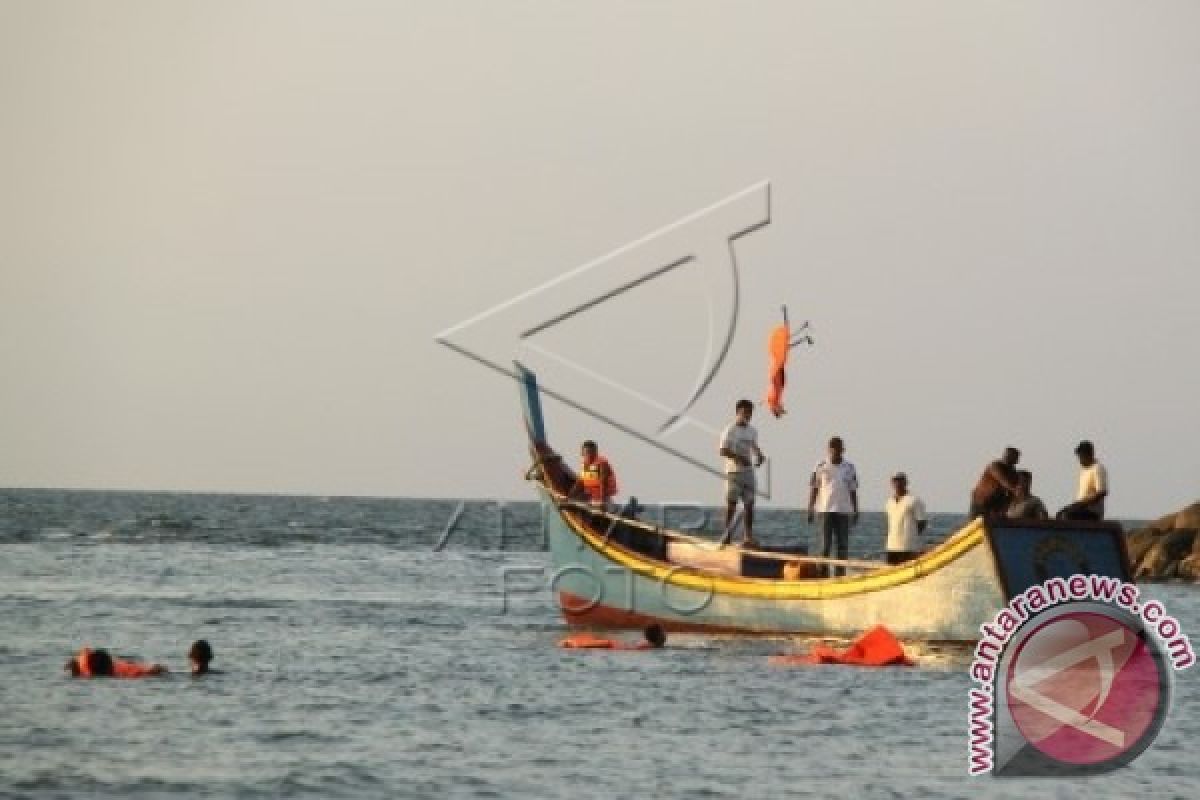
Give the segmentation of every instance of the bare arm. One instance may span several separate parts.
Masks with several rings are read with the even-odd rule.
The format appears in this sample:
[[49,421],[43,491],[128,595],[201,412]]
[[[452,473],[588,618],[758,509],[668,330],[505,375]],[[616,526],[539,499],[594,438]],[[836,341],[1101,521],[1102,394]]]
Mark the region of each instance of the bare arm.
[[1015,493],[1017,489],[1016,484],[1009,480],[1009,479],[1000,468],[996,462],[993,462],[988,468],[987,472],[994,480],[1006,490],[1011,493]]

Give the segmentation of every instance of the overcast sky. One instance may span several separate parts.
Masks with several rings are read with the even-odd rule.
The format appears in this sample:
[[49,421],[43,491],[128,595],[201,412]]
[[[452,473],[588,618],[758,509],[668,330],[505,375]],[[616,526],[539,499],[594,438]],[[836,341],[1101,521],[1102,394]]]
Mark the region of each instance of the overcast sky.
[[[765,337],[783,302],[816,327],[817,347],[796,357],[784,420],[756,419],[772,467],[772,505],[798,505],[828,435],[842,434],[863,481],[863,506],[881,508],[889,472],[903,468],[932,508],[960,511],[983,464],[1010,443],[1020,447],[1048,506],[1072,499],[1075,442],[1091,437],[1114,482],[1110,513],[1132,517],[1162,514],[1200,497],[1200,46],[1200,4],[1193,2],[553,2],[0,2],[0,486],[531,498],[513,383],[435,341],[436,334],[760,181],[770,181],[771,224],[738,240],[738,321],[726,362],[692,413],[710,427],[724,423],[735,399],[765,391]],[[544,332],[543,347],[676,407],[692,389],[731,293],[700,260],[687,264]],[[552,400],[545,406],[552,441],[572,455],[582,437],[599,438],[627,488],[645,499],[718,501],[713,477]],[[497,357],[541,358],[513,341],[490,341]],[[716,442],[692,431],[717,466]],[[545,317],[563,312],[547,291]]]

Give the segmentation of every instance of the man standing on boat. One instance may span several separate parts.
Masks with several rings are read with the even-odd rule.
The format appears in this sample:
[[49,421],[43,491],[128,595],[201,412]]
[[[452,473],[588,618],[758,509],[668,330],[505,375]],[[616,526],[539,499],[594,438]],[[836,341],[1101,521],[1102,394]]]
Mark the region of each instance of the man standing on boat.
[[886,547],[886,560],[888,564],[899,564],[914,559],[920,551],[920,536],[927,527],[928,519],[923,501],[918,497],[908,492],[908,481],[905,473],[899,471],[891,479],[893,494],[886,503],[886,512],[888,523],[888,529]]
[[[811,476],[808,509],[808,520],[810,524],[817,518],[820,536],[822,557],[829,558],[836,542],[836,558],[843,559],[848,558],[848,542],[849,528],[858,522],[859,510],[857,494],[858,482],[854,465],[843,458],[844,446],[841,437],[833,436],[828,445],[829,458],[819,462]],[[840,576],[845,574],[844,567],[839,566],[834,573]]]
[[756,490],[755,467],[761,466],[765,458],[757,443],[757,430],[749,424],[753,413],[753,402],[742,398],[735,406],[735,420],[722,432],[719,444],[719,453],[725,460],[725,537],[732,536],[731,527],[739,500],[744,507],[744,546],[753,547],[755,543],[753,536],[753,514]]
[[990,463],[985,469],[972,493],[968,517],[972,520],[980,516],[991,517],[1004,515],[1018,491],[1018,477],[1016,467],[1019,461],[1020,452],[1012,446],[1006,448],[1001,459]]
[[1104,520],[1105,502],[1109,489],[1106,467],[1095,459],[1094,446],[1091,441],[1083,440],[1076,446],[1075,453],[1081,466],[1079,477],[1077,500],[1060,511],[1057,516],[1060,519],[1090,521]]

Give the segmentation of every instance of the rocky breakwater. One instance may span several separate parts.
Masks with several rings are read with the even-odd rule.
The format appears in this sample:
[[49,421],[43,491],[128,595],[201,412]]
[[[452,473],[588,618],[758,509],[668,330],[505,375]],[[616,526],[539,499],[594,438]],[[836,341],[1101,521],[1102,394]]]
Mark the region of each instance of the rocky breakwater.
[[1200,501],[1182,510],[1165,516],[1140,529],[1127,533],[1127,546],[1135,577],[1138,581],[1171,580],[1200,581]]

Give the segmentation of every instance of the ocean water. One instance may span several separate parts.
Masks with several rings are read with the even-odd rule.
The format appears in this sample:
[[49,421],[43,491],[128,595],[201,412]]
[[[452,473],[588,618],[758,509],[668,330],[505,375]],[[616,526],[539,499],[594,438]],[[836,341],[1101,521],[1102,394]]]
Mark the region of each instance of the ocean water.
[[[299,498],[0,490],[0,797],[501,797],[505,798],[744,797],[1195,797],[1200,788],[1200,694],[1195,670],[1177,675],[1172,713],[1154,747],[1118,773],[1084,780],[966,778],[967,652],[956,648],[919,648],[916,669],[782,668],[767,664],[769,654],[803,649],[810,643],[781,638],[674,636],[662,652],[563,651],[554,646],[565,631],[549,591],[538,509],[533,504],[381,499]],[[65,678],[61,665],[78,646],[88,644],[186,669],[185,648],[201,636],[212,642],[222,674],[196,681],[182,674],[140,681],[84,681]],[[1144,590],[1162,600],[1193,637],[1200,636],[1200,588],[1158,585]],[[794,512],[765,512],[758,531],[767,543],[808,534]],[[882,543],[882,519],[868,514],[852,535],[856,555],[877,552]],[[959,520],[936,517],[934,531],[944,535]]]

